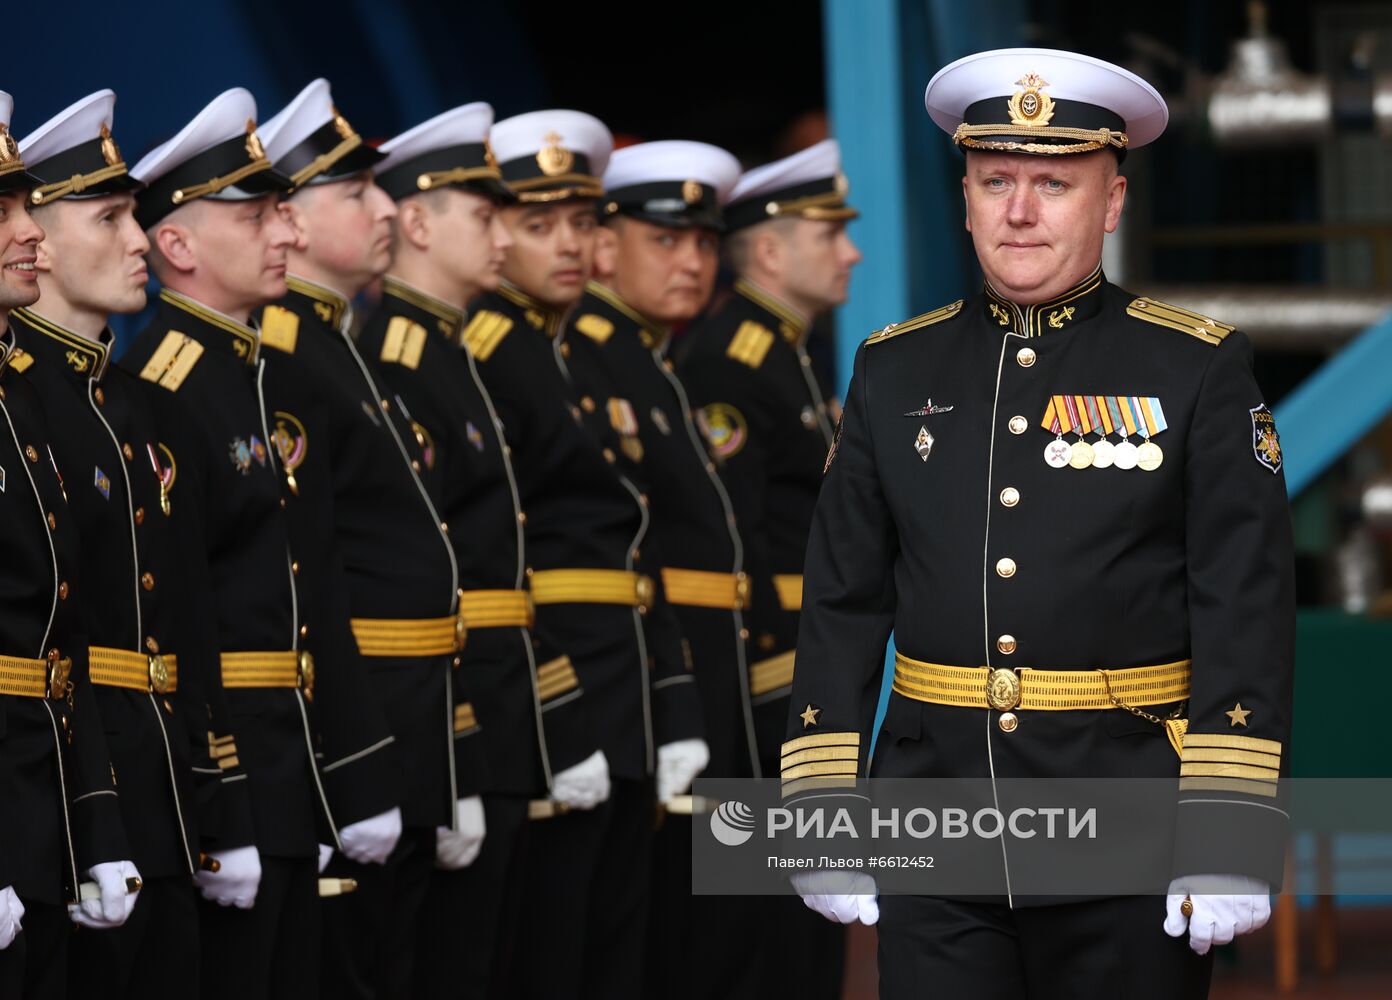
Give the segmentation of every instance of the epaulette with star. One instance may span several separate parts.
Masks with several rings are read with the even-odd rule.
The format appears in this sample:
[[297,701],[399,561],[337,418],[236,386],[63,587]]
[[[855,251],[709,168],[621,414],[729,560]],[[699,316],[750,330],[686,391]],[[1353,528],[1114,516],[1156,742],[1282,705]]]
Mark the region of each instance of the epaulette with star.
[[964,301],[960,299],[952,303],[900,323],[892,323],[872,334],[866,341],[867,346],[884,342],[897,336],[925,328],[952,318],[959,313]]

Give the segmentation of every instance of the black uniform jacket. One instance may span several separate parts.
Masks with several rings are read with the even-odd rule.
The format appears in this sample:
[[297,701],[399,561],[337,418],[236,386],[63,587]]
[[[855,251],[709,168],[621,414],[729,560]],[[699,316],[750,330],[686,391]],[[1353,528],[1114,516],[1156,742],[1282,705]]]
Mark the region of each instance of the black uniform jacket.
[[[507,284],[478,300],[462,337],[492,398],[513,454],[523,512],[529,569],[596,569],[645,572],[642,550],[650,526],[646,497],[616,469],[617,455],[605,452],[582,426],[583,413],[558,364],[557,337],[563,316]],[[537,608],[538,630],[572,661],[584,720],[580,745],[569,745],[570,721],[552,739],[549,717],[558,697],[543,706],[543,721],[554,768],[564,768],[603,748],[614,776],[637,779],[653,771],[656,744],[700,735],[699,702],[682,654],[674,617],[657,593],[646,616],[659,622],[654,631],[638,608],[606,603],[546,603]],[[661,587],[650,567],[646,573]]]
[[[459,339],[466,322],[464,312],[395,279],[387,278],[379,306],[358,335],[361,354],[379,365],[383,381],[409,414],[424,451],[421,475],[448,529],[458,566],[460,588],[470,591],[525,591],[526,565],[520,501],[511,455],[487,390]],[[456,693],[456,740],[480,734],[489,767],[485,791],[529,797],[545,794],[550,772],[539,737],[538,664],[558,658],[534,652],[532,630],[524,624],[493,625],[470,622]]]
[[[185,875],[197,870],[201,828],[207,826],[208,847],[222,843],[229,835],[251,843],[249,806],[237,755],[224,753],[216,737],[232,730],[218,675],[217,648],[207,630],[194,626],[211,614],[211,596],[198,587],[207,571],[186,571],[184,558],[203,558],[201,551],[178,546],[173,525],[173,477],[179,461],[156,430],[152,386],[109,364],[110,332],[94,342],[23,308],[10,316],[18,344],[36,360],[27,376],[44,396],[55,458],[68,472],[68,501],[81,537],[84,599],[79,602],[94,662],[93,685],[119,787],[121,814],[142,877]],[[173,685],[144,673],[144,690],[114,685],[102,659],[113,651],[123,651],[144,662],[156,655],[174,662]]]
[[641,315],[610,289],[593,281],[569,318],[564,334],[565,368],[578,392],[597,403],[586,421],[603,443],[620,455],[620,469],[650,497],[655,549],[662,559],[665,590],[690,647],[711,753],[707,776],[750,777],[762,775],[756,728],[756,705],[767,726],[778,726],[770,741],[775,754],[781,736],[791,675],[749,674],[743,620],[750,595],[744,568],[744,547],[727,490],[693,418],[687,394],[667,355],[667,332]]
[[[203,547],[215,607],[205,625],[214,629],[223,661],[224,692],[231,708],[237,757],[248,773],[256,842],[261,853],[283,857],[313,857],[320,839],[330,842],[340,818],[324,792],[331,777],[337,790],[352,791],[352,764],[326,775],[320,761],[339,759],[329,738],[333,699],[323,698],[319,681],[302,675],[299,686],[241,687],[230,683],[228,654],[246,653],[298,654],[314,625],[297,580],[280,493],[281,483],[263,391],[264,368],[258,334],[246,325],[166,288],[154,318],[121,359],[121,366],[166,391],[158,397],[161,440],[170,442],[178,463],[172,499],[181,516],[174,518],[183,544]],[[382,802],[368,799],[365,808],[345,810],[360,819]],[[340,733],[344,726],[335,726],[339,745],[353,742]]]
[[6,329],[0,339],[0,530],[0,655],[26,661],[48,661],[48,669],[6,664],[6,683],[22,681],[46,691],[48,696],[0,695],[0,776],[5,782],[0,820],[0,885],[11,885],[26,899],[55,904],[75,898],[76,886],[92,864],[129,858],[99,711],[87,678],[88,658],[80,605],[84,592],[80,573],[79,532],[65,494],[75,486],[55,462],[44,410],[30,374],[39,361],[16,346],[13,331]]
[[[1278,437],[1252,374],[1248,338],[1205,317],[1127,294],[1095,273],[1064,295],[1036,306],[1017,306],[990,291],[879,332],[862,345],[810,535],[804,608],[783,772],[785,781],[814,775],[833,784],[864,766],[887,638],[893,629],[898,654],[929,664],[978,669],[962,696],[985,698],[987,668],[1087,672],[1192,662],[1188,697],[1143,709],[1158,722],[1121,709],[1033,710],[1023,704],[1013,710],[925,702],[922,670],[897,677],[875,755],[872,777],[1179,779],[1173,873],[1245,873],[1279,885],[1286,841],[1277,779],[1288,770],[1294,621],[1292,541]],[[1158,468],[1048,464],[1045,447],[1107,440],[1120,456],[1124,431],[1132,448],[1149,440],[1163,452]],[[802,763],[796,752],[857,746],[858,758]]]
[[804,552],[832,430],[825,402],[804,346],[809,322],[781,301],[743,279],[727,301],[687,333],[680,374],[729,491],[746,550],[745,564],[753,585],[753,601],[749,616],[753,647],[751,671],[783,678],[791,673],[801,603]]
[[[372,623],[454,618],[457,606],[458,575],[447,532],[422,481],[422,450],[406,410],[390,394],[375,367],[364,361],[348,335],[349,305],[340,295],[313,283],[291,276],[289,296],[263,310],[261,329],[272,437],[280,448],[292,535],[305,584],[316,592],[329,626],[311,630],[308,641],[318,663],[339,674],[346,694],[350,671],[359,677],[361,704],[346,706],[383,735],[346,751],[358,761],[376,753],[399,790],[404,821],[411,826],[453,825],[455,798],[479,791],[480,748],[460,744],[458,775],[452,750],[454,651],[413,652],[371,631]],[[341,627],[345,602],[359,637]]]

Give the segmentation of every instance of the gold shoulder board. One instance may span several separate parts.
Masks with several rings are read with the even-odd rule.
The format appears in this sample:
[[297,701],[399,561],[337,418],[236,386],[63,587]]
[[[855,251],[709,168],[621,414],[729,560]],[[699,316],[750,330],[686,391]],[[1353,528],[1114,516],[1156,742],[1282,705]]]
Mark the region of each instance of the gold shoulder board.
[[261,340],[262,344],[290,354],[295,352],[298,334],[299,318],[294,312],[277,305],[267,305],[263,311],[261,323]]
[[513,320],[504,314],[489,310],[481,310],[473,317],[461,335],[462,341],[473,357],[480,362],[486,362],[497,347],[501,343],[513,326]]
[[1213,346],[1219,345],[1236,327],[1225,324],[1186,309],[1145,297],[1138,297],[1128,305],[1127,312],[1131,317],[1184,332]]
[[727,356],[757,370],[761,365],[774,341],[775,335],[766,327],[752,320],[743,322],[736,331],[726,350]]
[[387,363],[398,364],[410,369],[416,369],[419,365],[420,360],[428,334],[423,326],[403,316],[393,316],[388,322],[379,359]]
[[576,320],[575,327],[577,331],[602,344],[612,335],[614,328],[612,322],[598,315],[588,313],[581,316]]
[[204,352],[202,345],[179,331],[170,330],[139,374],[142,379],[155,383],[171,391],[177,391],[190,373]]
[[34,357],[26,352],[22,349],[16,347],[11,351],[9,359],[9,368],[16,373],[22,373],[32,366],[34,362]]
[[890,324],[872,334],[865,343],[871,345],[881,343],[899,335],[927,327],[949,319],[957,315],[963,306],[963,300],[960,299],[952,303],[898,324]]

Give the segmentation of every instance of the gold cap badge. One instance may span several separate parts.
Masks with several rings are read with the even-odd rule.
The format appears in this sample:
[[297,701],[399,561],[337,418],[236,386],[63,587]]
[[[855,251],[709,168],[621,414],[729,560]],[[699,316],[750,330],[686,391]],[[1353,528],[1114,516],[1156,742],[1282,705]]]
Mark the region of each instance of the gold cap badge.
[[255,121],[249,118],[246,125],[247,136],[246,143],[246,149],[249,156],[252,160],[259,160],[265,158],[265,150],[255,130],[256,126]]
[[682,197],[687,204],[695,204],[701,201],[703,194],[703,188],[700,182],[689,179],[683,182],[682,189]]
[[9,131],[7,123],[0,123],[0,164],[6,164],[14,162],[19,156],[18,145]]
[[100,146],[101,152],[106,163],[110,166],[115,166],[121,162],[121,155],[117,145],[113,139],[108,125],[103,123],[100,130],[101,141]]
[[553,131],[546,134],[543,138],[545,144],[536,156],[537,163],[545,176],[556,176],[568,172],[574,163],[574,153],[560,146],[561,137]]
[[1030,127],[1042,127],[1048,125],[1054,113],[1054,101],[1041,90],[1050,84],[1036,73],[1028,73],[1015,83],[1024,90],[1017,91],[1007,102],[1012,125]]

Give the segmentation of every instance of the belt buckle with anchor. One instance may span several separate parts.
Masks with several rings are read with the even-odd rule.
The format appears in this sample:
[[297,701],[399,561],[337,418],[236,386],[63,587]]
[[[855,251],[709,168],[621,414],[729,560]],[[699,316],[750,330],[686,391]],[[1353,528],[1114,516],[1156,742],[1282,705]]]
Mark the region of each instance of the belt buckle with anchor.
[[162,654],[152,652],[148,657],[148,677],[150,686],[153,692],[162,695],[170,692],[170,675],[167,663]]
[[1015,670],[1004,668],[991,669],[987,678],[986,696],[990,707],[1002,713],[998,720],[998,726],[1004,732],[1009,733],[1018,728],[1019,722],[1018,716],[1013,711],[1021,703],[1022,691],[1020,676]]

